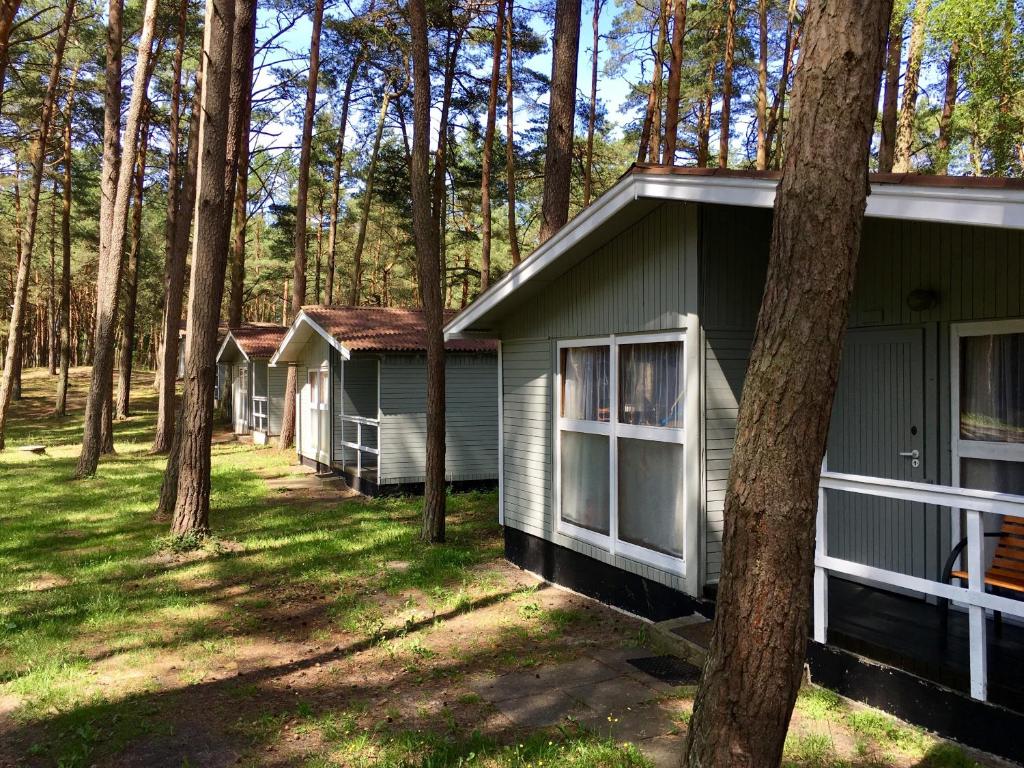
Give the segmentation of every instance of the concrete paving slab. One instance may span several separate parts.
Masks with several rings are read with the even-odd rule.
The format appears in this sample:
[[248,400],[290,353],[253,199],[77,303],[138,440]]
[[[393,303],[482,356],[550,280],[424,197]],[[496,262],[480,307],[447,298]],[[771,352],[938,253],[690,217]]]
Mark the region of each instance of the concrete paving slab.
[[656,691],[632,678],[619,676],[607,680],[583,684],[563,689],[572,698],[582,702],[600,714],[605,714],[622,711],[625,707],[638,705],[651,700],[659,695]]
[[565,722],[570,718],[580,720],[593,718],[594,712],[576,701],[560,690],[552,689],[545,691],[495,702],[496,709],[511,721],[514,726],[520,728],[537,728],[557,725]]
[[671,734],[679,729],[679,725],[673,717],[672,711],[654,703],[635,707],[627,706],[614,713],[602,713],[597,717],[580,720],[580,725],[602,737],[607,737],[619,742],[627,741],[637,743],[643,740]]

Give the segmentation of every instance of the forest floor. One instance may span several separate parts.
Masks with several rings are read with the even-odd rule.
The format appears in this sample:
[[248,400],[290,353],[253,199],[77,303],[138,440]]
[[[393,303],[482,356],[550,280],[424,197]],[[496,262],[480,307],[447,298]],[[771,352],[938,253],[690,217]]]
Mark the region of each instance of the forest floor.
[[[151,372],[138,374],[133,417],[116,425],[116,455],[103,460],[97,478],[71,482],[80,441],[82,404],[88,371],[80,368],[73,375],[72,416],[61,421],[50,415],[54,381],[42,371],[25,372],[25,398],[13,405],[8,444],[0,464],[0,766],[398,766],[443,767],[642,766],[671,764],[682,742],[692,705],[693,687],[659,688],[633,720],[656,713],[667,729],[658,755],[632,744],[617,725],[629,708],[614,700],[588,723],[572,718],[528,728],[486,692],[499,681],[540,679],[554,670],[587,669],[627,648],[649,647],[648,624],[542,583],[504,562],[493,494],[460,494],[449,497],[448,544],[426,548],[418,542],[420,501],[414,498],[375,500],[314,490],[290,453],[217,439],[213,452],[212,539],[188,552],[167,537],[167,524],[153,519],[165,458],[148,455],[154,422]],[[953,767],[1001,765],[811,686],[801,693],[786,749],[786,764],[802,768]],[[16,450],[30,442],[47,446],[42,456]]]

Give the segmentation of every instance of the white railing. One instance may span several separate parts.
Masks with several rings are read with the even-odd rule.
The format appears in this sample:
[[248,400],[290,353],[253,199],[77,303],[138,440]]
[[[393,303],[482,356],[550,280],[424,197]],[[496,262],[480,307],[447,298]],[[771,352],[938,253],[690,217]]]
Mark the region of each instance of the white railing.
[[[970,693],[972,698],[987,700],[987,663],[986,610],[999,611],[1013,616],[1024,617],[1024,602],[985,592],[986,563],[982,515],[1024,516],[1024,496],[930,484],[822,471],[817,522],[814,588],[814,640],[826,643],[828,611],[828,573],[846,575],[883,585],[892,586],[950,600],[967,606],[969,621]],[[927,504],[964,512],[966,518],[967,560],[968,584],[966,588],[862,564],[829,555],[827,548],[827,519],[826,490]]]
[[254,396],[252,413],[253,423],[253,429],[257,431],[264,432],[268,432],[268,398],[265,396]]
[[[356,438],[354,442],[343,439],[339,441],[340,445],[355,450],[356,456],[356,475],[360,477],[362,470],[362,455],[364,451],[379,457],[379,420],[370,418],[344,414],[340,414],[336,417],[343,423],[348,422],[356,425]],[[378,445],[373,447],[363,444],[363,427],[373,427],[376,433]]]

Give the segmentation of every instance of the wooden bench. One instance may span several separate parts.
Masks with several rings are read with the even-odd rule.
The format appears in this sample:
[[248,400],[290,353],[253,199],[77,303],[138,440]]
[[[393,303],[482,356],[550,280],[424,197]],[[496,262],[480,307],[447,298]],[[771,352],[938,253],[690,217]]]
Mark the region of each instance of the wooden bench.
[[[986,537],[998,539],[992,562],[985,574],[984,582],[987,587],[1024,594],[1024,517],[1006,516],[1003,520],[1001,531],[984,533]],[[969,576],[967,570],[954,570],[954,566],[968,542],[965,537],[954,548],[947,559],[942,575],[944,583],[951,583],[954,578],[967,583]],[[1001,612],[996,611],[994,615],[997,631],[1001,631],[1002,619]]]

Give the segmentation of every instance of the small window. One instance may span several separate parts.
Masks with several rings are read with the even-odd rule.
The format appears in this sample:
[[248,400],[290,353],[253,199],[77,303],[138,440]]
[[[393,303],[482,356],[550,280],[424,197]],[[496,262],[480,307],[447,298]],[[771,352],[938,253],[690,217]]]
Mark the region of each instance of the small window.
[[684,428],[685,387],[683,342],[657,342],[655,343],[619,344],[619,420],[622,424],[653,427]]
[[310,388],[309,403],[315,408],[319,402],[319,376],[317,371],[308,371],[308,384]]
[[327,409],[329,401],[329,386],[328,371],[322,369],[319,373],[319,385],[318,389],[319,393],[319,398],[318,403],[322,409]]
[[610,421],[609,393],[610,389],[609,346],[564,347],[561,352],[562,385],[561,402],[561,414],[563,418],[573,420],[606,422]]

